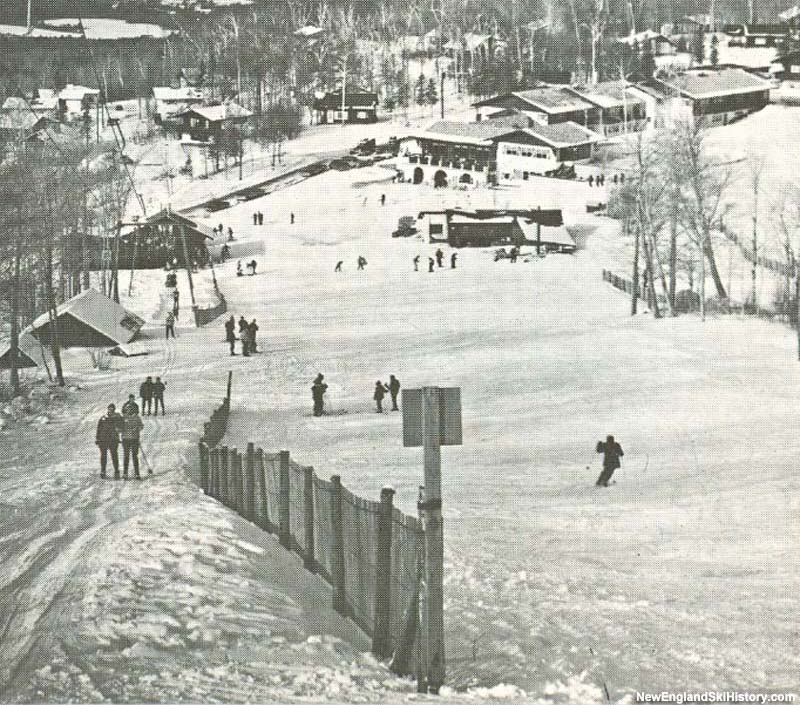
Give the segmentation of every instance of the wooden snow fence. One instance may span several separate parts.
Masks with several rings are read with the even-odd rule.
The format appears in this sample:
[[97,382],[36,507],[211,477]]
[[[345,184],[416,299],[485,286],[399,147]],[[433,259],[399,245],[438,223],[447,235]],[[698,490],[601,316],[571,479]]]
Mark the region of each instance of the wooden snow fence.
[[235,448],[200,440],[201,486],[202,490],[262,529],[276,535],[282,546],[301,557],[306,569],[320,576],[332,586],[332,605],[339,613],[352,619],[372,640],[372,652],[380,658],[392,658],[391,669],[402,675],[414,675],[419,664],[417,637],[419,586],[424,550],[424,532],[418,519],[404,514],[393,506],[394,489],[384,488],[377,501],[359,497],[343,486],[338,474],[325,481],[312,468],[295,462],[288,451],[268,452],[249,443],[244,454]]
[[[631,295],[633,294],[633,281],[619,276],[608,270],[603,269],[602,274],[603,280],[609,283],[615,288]],[[640,284],[637,292],[638,298],[647,303],[647,293]],[[656,300],[660,306],[666,306],[666,299],[663,294],[656,293]]]

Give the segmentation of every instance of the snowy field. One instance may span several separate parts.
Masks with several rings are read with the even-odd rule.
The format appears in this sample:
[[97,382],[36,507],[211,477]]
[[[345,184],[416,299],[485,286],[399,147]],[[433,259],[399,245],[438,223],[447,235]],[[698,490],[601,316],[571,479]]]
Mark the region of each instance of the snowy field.
[[[216,270],[232,314],[258,319],[260,356],[229,358],[221,321],[197,331],[182,316],[177,341],[162,341],[157,290],[164,273],[138,274],[130,307],[146,314],[148,357],[114,361],[112,370],[100,373],[74,362],[69,379],[80,384],[46,426],[22,425],[1,432],[0,486],[4,508],[0,567],[1,701],[222,700],[406,701],[414,697],[412,684],[394,678],[366,655],[367,641],[327,610],[328,592],[275,543],[200,494],[188,480],[199,428],[222,394],[226,369],[235,370],[229,445],[253,441],[267,450],[286,449],[324,478],[337,472],[352,491],[374,500],[385,483],[396,487],[399,507],[413,514],[421,474],[421,450],[403,448],[399,414],[375,415],[370,395],[375,382],[396,373],[404,386],[461,386],[464,411],[464,446],[443,449],[448,702],[503,696],[519,701],[584,703],[630,701],[634,690],[798,690],[798,489],[796,451],[798,368],[793,333],[779,326],[735,318],[654,320],[649,316],[628,317],[629,300],[602,282],[599,273],[617,247],[613,226],[585,216],[585,200],[597,194],[584,185],[542,179],[536,190],[458,191],[391,183],[392,170],[379,166],[323,175],[213,216],[243,237],[265,242],[257,276],[236,278],[234,261]],[[595,229],[578,255],[493,263],[490,250],[459,250],[457,268],[425,272],[433,247],[418,239],[391,239],[398,217],[436,206],[546,206],[556,197],[565,204],[567,222]],[[167,380],[167,416],[146,420],[144,447],[157,476],[140,487],[97,482],[92,429],[107,401],[122,401],[146,374],[160,374]],[[616,485],[602,491],[593,485],[600,468],[594,445],[612,432],[626,452]],[[327,376],[331,416],[311,416],[310,384],[319,371]],[[263,227],[251,225],[256,209],[266,214]],[[359,254],[369,262],[364,272],[355,271]],[[411,266],[416,253],[423,257],[420,273]]]

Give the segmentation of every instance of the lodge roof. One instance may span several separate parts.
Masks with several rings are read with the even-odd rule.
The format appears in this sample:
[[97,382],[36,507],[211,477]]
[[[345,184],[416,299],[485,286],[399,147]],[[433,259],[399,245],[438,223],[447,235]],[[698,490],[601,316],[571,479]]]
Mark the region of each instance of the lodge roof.
[[552,114],[593,109],[593,105],[570,92],[568,86],[544,85],[531,89],[503,94],[474,103],[473,107],[492,106],[510,98],[514,97],[529,105],[533,108],[545,113]]
[[173,88],[168,86],[154,86],[152,90],[154,98],[161,101],[185,101],[189,102],[201,100],[203,96],[202,91],[194,87],[189,86],[177,88]]
[[770,83],[739,68],[724,68],[715,70],[688,71],[674,76],[664,77],[655,80],[692,99],[701,99],[769,90]]
[[64,89],[58,93],[58,98],[62,100],[82,100],[87,96],[95,96],[99,95],[100,90],[72,84],[67,84]]
[[618,43],[633,47],[633,46],[640,45],[648,41],[653,41],[672,44],[674,42],[661,33],[648,29],[643,31],[623,37],[618,37],[616,40]]
[[[143,320],[120,305],[97,291],[93,289],[88,289],[58,306],[56,310],[56,317],[69,315],[103,336],[119,344],[123,344],[132,340],[144,324]],[[34,333],[40,329],[47,327],[50,321],[49,314],[45,313],[38,317],[33,323],[31,327]]]
[[629,95],[628,91],[631,85],[628,81],[618,80],[600,82],[593,86],[574,86],[569,89],[583,99],[601,108],[607,108],[620,107],[634,103],[641,102],[639,98]]
[[497,121],[490,120],[471,123],[445,120],[441,120],[430,126],[420,137],[455,142],[460,142],[476,144],[488,144],[492,139],[515,131],[520,128]]
[[517,141],[526,142],[525,136],[533,137],[555,148],[562,148],[601,141],[604,137],[571,121],[549,125],[541,125],[533,122],[529,127],[499,136],[494,140],[513,142]]

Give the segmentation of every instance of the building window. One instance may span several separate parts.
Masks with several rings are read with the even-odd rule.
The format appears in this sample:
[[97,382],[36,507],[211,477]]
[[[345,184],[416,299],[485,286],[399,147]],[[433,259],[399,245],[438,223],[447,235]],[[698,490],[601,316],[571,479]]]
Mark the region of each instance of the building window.
[[523,172],[523,180],[529,180],[529,173],[530,172],[527,171]]
[[431,223],[429,227],[429,233],[431,236],[438,235],[443,235],[443,225],[441,224]]

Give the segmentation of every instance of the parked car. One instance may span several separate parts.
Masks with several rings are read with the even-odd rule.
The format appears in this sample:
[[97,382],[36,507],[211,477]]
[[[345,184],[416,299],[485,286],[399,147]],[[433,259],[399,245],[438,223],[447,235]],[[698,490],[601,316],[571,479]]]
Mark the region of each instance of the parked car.
[[343,171],[358,167],[361,162],[356,158],[351,156],[349,157],[344,157],[333,159],[329,164],[329,168],[336,170]]
[[356,147],[351,150],[351,154],[356,155],[372,155],[376,150],[376,140],[373,138],[367,138],[361,140]]

